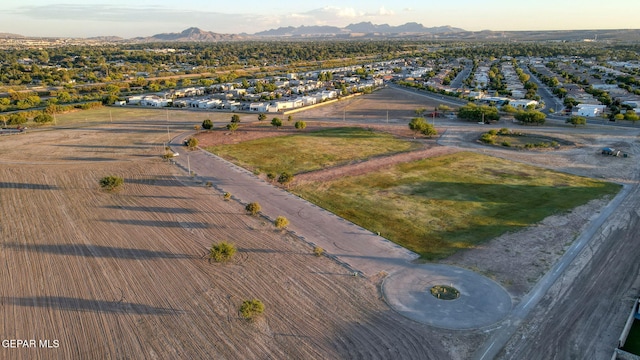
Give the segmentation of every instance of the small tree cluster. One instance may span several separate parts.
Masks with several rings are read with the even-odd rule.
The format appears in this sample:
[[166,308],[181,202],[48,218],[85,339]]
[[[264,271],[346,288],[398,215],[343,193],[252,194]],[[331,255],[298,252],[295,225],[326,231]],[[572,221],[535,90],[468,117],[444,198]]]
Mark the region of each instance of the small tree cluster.
[[543,125],[546,120],[546,115],[540,111],[534,110],[527,110],[525,111],[520,111],[514,115],[515,119],[526,125],[528,124]]
[[106,176],[102,178],[101,178],[99,182],[101,188],[102,188],[108,191],[112,191],[117,189],[118,188],[123,185],[124,181],[125,180],[121,177],[117,176]]
[[415,117],[410,121],[408,125],[410,129],[416,133],[420,133],[424,135],[429,136],[437,135],[437,131],[433,125],[428,123],[424,118],[420,117]]
[[236,251],[235,245],[224,241],[223,241],[218,244],[212,244],[209,253],[209,262],[213,261],[218,262],[227,262],[235,255]]
[[282,126],[282,120],[280,118],[276,117],[274,117],[271,122],[271,125],[277,128],[277,129]]
[[250,300],[245,300],[241,305],[239,309],[239,313],[243,318],[248,320],[252,320],[263,313],[265,309],[264,304],[260,300],[256,299],[252,299]]

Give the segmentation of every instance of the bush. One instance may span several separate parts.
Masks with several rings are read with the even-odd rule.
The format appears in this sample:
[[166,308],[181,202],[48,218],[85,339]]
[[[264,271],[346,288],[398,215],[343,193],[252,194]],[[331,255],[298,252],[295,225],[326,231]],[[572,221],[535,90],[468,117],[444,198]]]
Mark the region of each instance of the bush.
[[196,148],[198,145],[198,139],[193,137],[191,138],[189,138],[186,142],[186,146],[191,149]]
[[234,132],[238,129],[239,125],[237,122],[232,122],[228,124],[227,123],[226,127],[229,131]]
[[43,113],[35,116],[33,120],[37,123],[48,123],[54,121],[53,116],[50,115],[45,113]]
[[239,123],[240,121],[240,116],[237,114],[233,114],[235,115],[232,115],[231,119],[231,123]]
[[302,121],[296,121],[294,125],[295,128],[301,130],[306,128],[306,122]]
[[272,172],[268,172],[267,174],[267,178],[270,180],[274,180],[276,178],[276,174]]
[[224,241],[217,244],[212,244],[209,253],[209,261],[222,262],[226,262],[230,260],[234,255],[236,253],[236,249],[234,245],[230,243]]
[[248,204],[247,204],[245,208],[247,212],[251,214],[251,215],[255,215],[260,212],[261,208],[261,206],[256,202],[252,202]]
[[485,133],[481,136],[480,140],[485,143],[490,144],[494,144],[495,142],[495,137],[492,135],[488,133]]
[[324,253],[324,249],[318,246],[315,246],[313,250],[314,255],[318,257],[322,256]]
[[278,127],[282,126],[282,120],[277,117],[274,117],[271,122],[271,125],[277,128],[280,128]]
[[274,223],[275,227],[279,229],[283,229],[287,227],[289,224],[289,222],[287,218],[283,216],[279,216],[275,219]]
[[497,135],[498,134],[497,130],[493,129],[492,129],[487,132],[487,133],[493,136]]
[[252,320],[256,317],[264,312],[265,306],[260,300],[256,299],[250,300],[245,300],[239,308],[239,312],[242,317],[248,320]]
[[223,196],[224,200],[227,201],[231,199],[232,194],[228,192],[225,192]]
[[294,177],[293,176],[291,173],[288,172],[284,172],[279,176],[277,181],[282,184],[286,184],[292,181]]
[[501,135],[510,135],[511,133],[509,129],[507,128],[501,128],[500,130],[499,128],[498,134]]
[[205,119],[202,124],[202,128],[208,130],[209,130],[213,128],[213,124],[212,120],[208,119]]
[[509,147],[511,146],[510,142],[508,141],[503,141],[502,144],[502,146]]
[[106,189],[104,190],[112,191],[118,188],[123,185],[124,181],[125,180],[121,177],[117,176],[107,176],[100,179],[100,184],[101,188]]

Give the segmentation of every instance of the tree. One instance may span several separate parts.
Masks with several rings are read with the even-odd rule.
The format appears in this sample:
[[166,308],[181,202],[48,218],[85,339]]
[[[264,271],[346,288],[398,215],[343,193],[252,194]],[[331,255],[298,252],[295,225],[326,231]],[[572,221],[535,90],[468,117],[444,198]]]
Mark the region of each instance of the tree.
[[296,129],[297,129],[301,130],[306,128],[306,122],[302,121],[296,121],[294,125]]
[[464,119],[472,121],[495,121],[499,120],[498,108],[485,105],[479,106],[473,103],[470,103],[466,105],[459,108],[458,117]]
[[416,134],[421,132],[426,129],[427,125],[428,125],[425,119],[421,117],[415,117],[413,118],[412,118],[408,125],[411,130]]
[[240,315],[247,320],[252,320],[256,317],[264,312],[265,308],[264,304],[260,300],[256,299],[250,300],[245,300],[240,307],[239,310]]
[[287,227],[289,224],[289,222],[287,218],[283,216],[279,216],[275,219],[274,223],[275,227],[279,229],[283,229]]
[[113,191],[117,189],[123,185],[125,180],[121,177],[117,176],[106,176],[102,178],[101,178],[99,182],[101,188],[108,191]]
[[247,204],[245,208],[246,211],[252,215],[255,215],[260,212],[261,208],[261,206],[256,202],[252,202],[248,204]]
[[421,131],[422,134],[429,137],[437,135],[437,131],[433,125],[428,123],[427,123],[425,128],[422,130]]
[[198,139],[194,137],[192,137],[187,140],[186,144],[189,149],[193,149],[197,147],[198,145]]
[[574,127],[577,127],[579,125],[586,125],[586,118],[579,116],[572,116],[566,120],[566,124],[567,123],[574,125]]
[[514,118],[524,124],[532,124],[541,125],[545,123],[546,119],[546,115],[540,111],[532,110],[528,110],[524,111],[521,111],[515,114]]
[[234,132],[239,128],[239,124],[234,122],[232,122],[228,124],[227,123],[226,128],[233,133]]
[[293,120],[293,116],[292,115],[288,115],[287,120],[289,122],[291,122]]
[[23,124],[27,122],[27,118],[24,113],[13,113],[8,116],[8,118],[6,122],[8,125],[19,125]]
[[202,124],[202,128],[208,130],[212,129],[213,127],[213,122],[209,119],[205,119]]
[[212,244],[209,253],[209,262],[213,261],[218,262],[227,262],[233,257],[236,252],[236,247],[231,243],[223,241],[218,244]]
[[240,121],[240,116],[237,114],[233,114],[231,118],[231,123],[239,123]]
[[39,123],[48,123],[53,121],[53,116],[50,115],[45,113],[41,113],[43,114],[39,114],[34,117],[34,122]]
[[258,116],[258,120],[261,121],[262,121],[266,120],[267,116],[263,113],[260,113]]
[[277,117],[274,117],[271,122],[271,125],[277,128],[278,129],[281,125],[282,127],[282,120]]

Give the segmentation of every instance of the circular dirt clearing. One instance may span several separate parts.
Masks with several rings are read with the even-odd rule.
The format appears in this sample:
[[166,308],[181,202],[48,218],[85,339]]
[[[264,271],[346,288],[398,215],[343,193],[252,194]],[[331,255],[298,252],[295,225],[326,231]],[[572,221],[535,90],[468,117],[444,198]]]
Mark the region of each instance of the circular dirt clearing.
[[[480,328],[494,324],[504,318],[511,309],[511,298],[504,288],[495,282],[483,276],[469,270],[441,264],[410,265],[406,268],[389,276],[384,282],[382,288],[386,300],[391,307],[399,313],[413,320],[436,327],[451,329],[471,329]],[[454,301],[442,301],[435,297],[428,294],[434,286],[447,284],[459,292],[459,297]]]

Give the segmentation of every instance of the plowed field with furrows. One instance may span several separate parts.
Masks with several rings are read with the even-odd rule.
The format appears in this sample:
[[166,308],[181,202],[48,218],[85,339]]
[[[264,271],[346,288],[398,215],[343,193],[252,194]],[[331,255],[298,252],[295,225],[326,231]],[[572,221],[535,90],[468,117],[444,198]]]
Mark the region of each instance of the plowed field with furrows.
[[[1,329],[3,339],[59,340],[59,348],[0,349],[0,357],[18,359],[84,358],[171,359],[182,358],[205,359],[312,359],[363,358],[442,359],[447,357],[441,330],[436,331],[401,317],[386,306],[372,280],[351,276],[350,271],[325,257],[314,257],[311,247],[289,233],[277,230],[263,218],[246,215],[242,205],[228,200],[159,158],[167,136],[165,123],[158,120],[156,132],[152,121],[146,121],[141,129],[124,121],[108,125],[37,132],[0,139],[0,293]],[[239,251],[229,264],[211,264],[204,258],[212,243],[224,240],[234,243]],[[237,313],[242,300],[259,298],[266,306],[265,314],[254,322],[246,322]],[[111,193],[99,190],[98,179],[108,175],[122,176],[126,182],[121,190]]]

